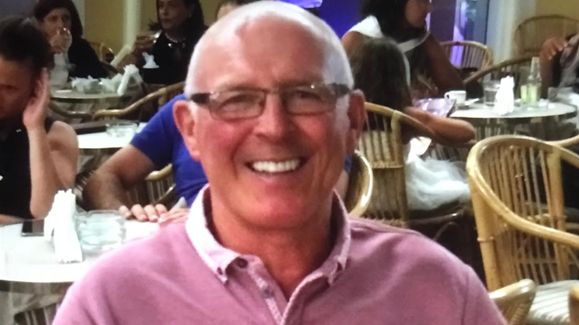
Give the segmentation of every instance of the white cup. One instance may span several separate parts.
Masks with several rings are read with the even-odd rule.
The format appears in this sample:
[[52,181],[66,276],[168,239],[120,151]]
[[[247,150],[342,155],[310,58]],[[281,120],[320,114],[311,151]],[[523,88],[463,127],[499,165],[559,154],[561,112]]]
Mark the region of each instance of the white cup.
[[445,93],[444,97],[450,100],[454,100],[455,104],[458,106],[464,106],[466,99],[467,95],[465,90],[453,90]]

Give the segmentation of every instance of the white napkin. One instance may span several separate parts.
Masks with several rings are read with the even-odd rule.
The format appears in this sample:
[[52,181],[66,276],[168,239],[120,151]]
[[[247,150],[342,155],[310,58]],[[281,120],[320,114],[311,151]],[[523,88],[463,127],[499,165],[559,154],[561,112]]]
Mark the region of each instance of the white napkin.
[[122,77],[121,73],[117,73],[114,77],[110,78],[102,78],[100,79],[100,83],[101,87],[104,92],[112,93],[116,93],[121,81]]
[[145,63],[143,66],[144,69],[155,69],[159,68],[159,67],[155,61],[154,56],[145,52],[142,55],[145,61]]
[[95,79],[90,76],[87,78],[73,78],[71,81],[71,86],[77,91],[81,93],[96,93],[100,92],[101,88],[100,84],[98,79]]
[[129,84],[131,80],[133,80],[137,83],[141,83],[142,81],[141,77],[140,77],[138,68],[135,65],[131,64],[124,67],[124,74],[122,75],[120,83],[117,89],[117,94],[120,95],[124,95],[126,92]]
[[499,88],[496,95],[496,99],[494,109],[499,115],[505,115],[510,113],[514,111],[514,80],[512,76],[507,76],[500,80]]
[[75,200],[75,196],[70,189],[63,191],[58,191],[54,198],[52,206],[44,222],[44,237],[52,240],[53,245],[57,259],[61,263],[82,262],[82,253],[79,240],[75,230],[74,217],[76,209]]

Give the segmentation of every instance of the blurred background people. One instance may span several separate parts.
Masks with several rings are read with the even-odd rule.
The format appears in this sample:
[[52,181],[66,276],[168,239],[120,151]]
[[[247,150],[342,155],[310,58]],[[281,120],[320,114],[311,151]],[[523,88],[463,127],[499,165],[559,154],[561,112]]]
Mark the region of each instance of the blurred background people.
[[542,92],[543,96],[547,96],[547,91],[549,87],[573,87],[575,92],[579,92],[579,81],[577,81],[579,69],[579,34],[574,34],[566,38],[557,36],[548,39],[543,43],[539,57],[541,68]]
[[[122,60],[121,66],[131,63],[135,64],[140,68],[145,82],[151,84],[160,84],[165,85],[179,82],[185,79],[188,64],[195,45],[206,29],[204,21],[202,8],[198,0],[157,0],[157,22],[151,25],[151,30],[138,35],[132,47],[132,51],[129,56]],[[152,55],[148,64],[144,58],[143,54]]]
[[349,56],[353,56],[363,42],[364,36],[372,38],[379,38],[390,37],[396,41],[400,49],[406,56],[410,74],[412,94],[414,98],[431,97],[443,94],[448,90],[465,88],[456,69],[452,66],[437,39],[426,30],[426,18],[433,7],[429,0],[364,0],[362,7],[363,20],[354,26],[343,36],[342,41]]
[[[34,16],[39,23],[43,33],[50,44],[52,52],[57,60],[62,57],[65,61],[66,66],[70,77],[80,77],[85,78],[89,76],[96,78],[107,77],[107,72],[103,67],[97,55],[90,45],[83,37],[83,29],[78,12],[74,4],[71,0],[41,0],[36,3],[33,12]],[[58,56],[62,54],[65,56]]]
[[[399,110],[418,120],[433,131],[439,139],[450,145],[462,144],[474,139],[474,129],[468,122],[434,115],[412,105],[404,57],[395,41],[388,38],[364,38],[362,43],[351,58],[351,63],[356,87],[364,92],[367,101]],[[423,160],[418,157],[407,156],[406,182],[409,207],[414,210],[432,210],[444,204],[456,201],[465,201],[469,199],[469,191],[463,171],[451,162],[429,159]],[[414,129],[403,129],[403,142],[408,143],[412,137],[419,136]],[[408,155],[409,147],[407,143],[406,147]],[[439,189],[445,187],[445,192]]]
[[49,87],[47,70],[51,63],[52,58],[49,44],[34,22],[30,19],[16,17],[3,20],[0,24],[0,223],[21,219],[44,218],[49,210],[54,196],[59,189],[70,188],[74,186],[78,148],[75,131],[68,125],[45,117],[47,108]]

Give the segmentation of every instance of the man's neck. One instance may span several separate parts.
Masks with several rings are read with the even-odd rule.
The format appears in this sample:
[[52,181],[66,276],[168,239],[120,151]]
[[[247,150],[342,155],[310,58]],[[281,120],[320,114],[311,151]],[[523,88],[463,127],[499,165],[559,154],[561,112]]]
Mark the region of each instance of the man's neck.
[[249,254],[258,256],[262,261],[270,274],[282,289],[287,299],[305,277],[321,265],[326,260],[332,249],[335,239],[336,228],[332,226],[332,215],[331,203],[328,207],[321,212],[323,217],[312,216],[311,220],[320,220],[316,223],[312,223],[294,230],[264,230],[253,227],[246,227],[234,222],[228,222],[233,218],[213,218],[212,232],[222,245],[242,254]]

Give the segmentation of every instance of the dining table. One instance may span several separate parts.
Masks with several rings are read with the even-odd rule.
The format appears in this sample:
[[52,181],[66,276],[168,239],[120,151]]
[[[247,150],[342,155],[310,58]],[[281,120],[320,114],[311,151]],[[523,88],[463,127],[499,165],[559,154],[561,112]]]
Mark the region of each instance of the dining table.
[[[0,226],[0,291],[41,294],[63,294],[70,284],[82,277],[90,268],[99,257],[88,257],[81,262],[73,263],[60,263],[57,258],[52,243],[42,236],[22,236],[22,223]],[[125,243],[131,241],[148,236],[158,230],[158,224],[149,222],[142,222],[134,220],[125,221],[126,230]]]
[[487,105],[480,102],[476,102],[457,109],[449,115],[450,117],[464,120],[470,123],[475,127],[477,141],[490,136],[506,134],[520,134],[527,135],[546,140],[556,140],[568,137],[566,134],[572,132],[577,129],[577,107],[569,102],[540,100],[542,101],[534,107],[523,107],[516,105],[513,111],[505,114],[501,114],[492,106]]
[[98,111],[104,109],[124,107],[139,97],[139,93],[128,93],[120,95],[115,92],[102,91],[91,93],[86,93],[78,91],[74,89],[53,89],[50,94],[51,100],[51,109],[52,113],[56,113],[60,119],[70,123],[83,122],[90,120],[93,114]]

